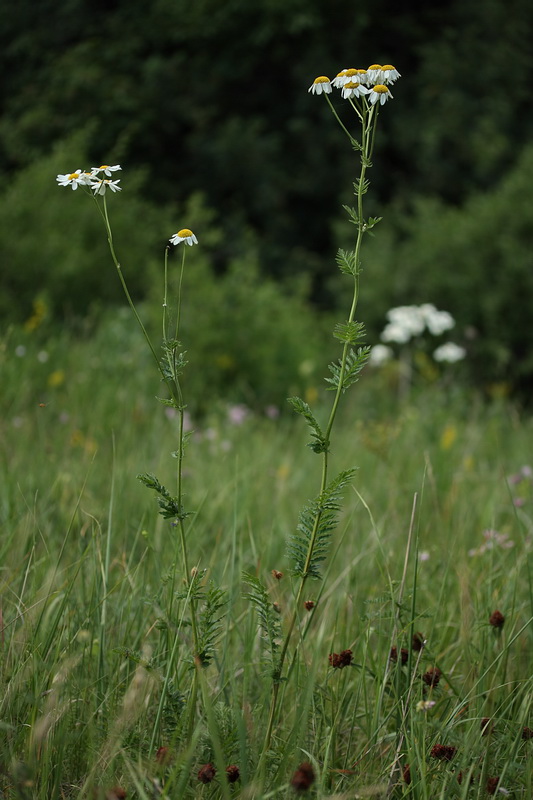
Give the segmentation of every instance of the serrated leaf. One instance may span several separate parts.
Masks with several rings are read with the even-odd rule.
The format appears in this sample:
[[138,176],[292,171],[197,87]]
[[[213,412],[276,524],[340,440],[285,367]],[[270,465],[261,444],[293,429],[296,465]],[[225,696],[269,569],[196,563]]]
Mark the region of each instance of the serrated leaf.
[[326,452],[329,446],[329,442],[325,438],[320,426],[313,414],[309,405],[300,398],[295,396],[287,399],[287,401],[295,411],[305,418],[311,430],[311,435],[314,440],[307,445],[316,453],[321,453]]
[[160,509],[159,513],[166,519],[174,519],[183,520],[189,516],[191,512],[186,512],[177,497],[171,495],[166,488],[158,480],[153,474],[145,473],[136,477],[148,488],[154,491],[158,496],[157,500]]
[[367,362],[370,354],[371,346],[365,346],[356,350],[350,349],[345,361],[344,370],[341,361],[333,363],[327,366],[332,374],[332,378],[325,378],[325,381],[332,385],[327,388],[331,390],[337,389],[341,385],[342,392],[358,380],[358,376]]
[[304,578],[321,578],[320,566],[327,557],[332,530],[336,527],[340,508],[341,492],[355,474],[356,470],[352,469],[340,473],[315,500],[304,506],[300,514],[297,529],[297,533],[290,537],[287,544],[287,551],[293,563],[292,570],[294,575]]
[[336,323],[333,333],[334,336],[341,341],[350,344],[354,344],[358,341],[364,338],[365,331],[364,324],[354,321],[350,322],[342,323]]
[[356,262],[355,251],[346,251],[339,249],[337,253],[336,260],[340,270],[343,274],[349,274],[356,277],[358,270],[358,266]]

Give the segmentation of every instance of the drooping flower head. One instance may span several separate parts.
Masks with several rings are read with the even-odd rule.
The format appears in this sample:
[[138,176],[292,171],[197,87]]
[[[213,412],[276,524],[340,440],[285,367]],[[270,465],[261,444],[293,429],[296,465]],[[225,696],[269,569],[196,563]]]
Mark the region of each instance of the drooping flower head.
[[387,64],[382,67],[381,80],[384,84],[392,84],[402,75],[398,72],[393,65]]
[[119,181],[120,180],[114,181],[107,179],[99,179],[91,181],[90,185],[93,190],[95,194],[101,195],[105,194],[107,189],[109,189],[113,192],[118,192],[122,190],[118,185]]
[[374,105],[379,102],[382,106],[389,98],[392,98],[392,95],[388,87],[383,84],[376,84],[370,91],[369,96],[369,100],[372,105]]
[[347,99],[355,97],[359,97],[368,94],[370,90],[363,85],[358,82],[350,81],[345,83],[342,89],[341,93],[343,98]]
[[174,245],[178,245],[182,242],[190,246],[192,246],[199,243],[194,233],[189,229],[182,229],[172,236],[169,241]]
[[383,67],[379,64],[374,64],[369,66],[367,70],[367,79],[369,83],[374,84],[380,83],[382,80],[382,75]]
[[332,87],[330,79],[326,76],[318,76],[314,81],[308,91],[314,94],[331,93]]

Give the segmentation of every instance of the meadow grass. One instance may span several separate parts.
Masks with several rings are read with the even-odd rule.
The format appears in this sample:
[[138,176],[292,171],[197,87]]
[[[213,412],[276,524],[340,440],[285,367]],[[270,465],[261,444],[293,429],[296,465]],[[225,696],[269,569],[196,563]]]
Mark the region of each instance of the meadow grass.
[[[318,459],[304,446],[309,437],[287,409],[275,420],[254,413],[234,425],[223,403],[213,404],[209,416],[196,420],[184,467],[184,489],[192,516],[185,522],[192,563],[206,572],[202,582],[225,590],[225,605],[199,604],[199,614],[212,613],[216,636],[211,664],[197,671],[201,714],[192,722],[187,710],[192,675],[191,632],[185,610],[187,590],[176,529],[158,515],[155,501],[136,479],[137,473],[152,470],[171,482],[176,468],[168,453],[176,437],[175,416],[151,401],[160,390],[134,333],[127,357],[121,347],[103,354],[99,342],[74,342],[65,335],[15,355],[18,334],[13,332],[2,349],[2,477],[0,492],[2,530],[1,737],[2,791],[5,798],[287,797],[299,792],[318,797],[474,798],[497,792],[531,798],[532,535],[530,458],[531,420],[506,403],[487,405],[457,388],[429,387],[401,403],[377,374],[365,376],[357,396],[357,416],[349,405],[342,411],[331,457],[337,470],[358,465],[320,581],[307,582],[305,599],[315,607],[298,609],[299,649],[289,648],[288,678],[279,689],[280,720],[273,732],[266,766],[260,766],[271,688],[268,662],[242,571],[261,578],[283,630],[293,609],[296,586],[289,573],[285,542],[319,477]],[[308,788],[300,764],[310,762],[316,781]],[[211,764],[215,779],[203,784],[198,773]],[[224,775],[228,766],[238,767],[239,779],[232,783]],[[503,625],[488,620],[496,609],[505,617]]]

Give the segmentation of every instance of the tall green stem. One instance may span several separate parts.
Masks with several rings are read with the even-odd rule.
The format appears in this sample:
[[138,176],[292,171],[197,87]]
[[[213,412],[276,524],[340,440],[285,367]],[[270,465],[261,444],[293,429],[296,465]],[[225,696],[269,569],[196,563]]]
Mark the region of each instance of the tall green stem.
[[[363,196],[366,190],[365,183],[366,171],[370,164],[370,156],[374,141],[376,115],[374,115],[374,107],[368,109],[365,103],[362,116],[358,113],[362,123],[361,160],[361,169],[359,179],[356,185],[357,213],[357,234],[354,253],[353,292],[352,301],[348,319],[348,325],[354,322],[359,295],[359,274],[361,245],[365,229],[363,214]],[[299,614],[321,520],[322,512],[318,510],[314,522],[308,547],[306,559],[297,591],[294,607],[283,642],[279,658],[278,677],[273,686],[269,715],[263,750],[263,758],[269,749],[276,719],[281,679],[288,649]],[[334,423],[342,394],[350,343],[345,341],[342,351],[338,381],[324,437],[328,444]],[[322,469],[319,496],[323,495],[328,483],[328,449],[322,453]],[[328,97],[326,97],[335,117],[352,143],[356,142],[338,116]]]
[[[178,410],[179,419],[178,426],[177,475],[177,496],[178,506],[181,510],[183,493],[182,487],[184,438],[184,406],[182,390],[179,379],[176,359],[181,311],[181,294],[185,260],[185,248],[183,252],[178,289],[175,341],[169,366],[172,379],[169,378],[162,366],[146,329],[139,315],[131,296],[115,251],[111,226],[109,219],[105,195],[104,194],[102,208],[95,197],[96,204],[105,226],[110,253],[118,274],[125,296],[152,354],[158,369],[171,395]],[[180,544],[186,584],[190,590],[193,579],[189,564],[184,520],[180,518],[178,522]],[[164,273],[163,330],[163,341],[167,344],[168,258],[168,247],[165,251]],[[199,641],[196,608],[196,603],[193,596],[189,598],[191,613],[191,625],[194,649],[193,658],[197,658],[199,650]],[[195,670],[191,695],[189,730],[191,735],[194,724],[196,701],[198,690],[197,670]],[[160,700],[160,712],[164,701],[165,690]],[[176,649],[174,645],[172,653],[173,658]]]

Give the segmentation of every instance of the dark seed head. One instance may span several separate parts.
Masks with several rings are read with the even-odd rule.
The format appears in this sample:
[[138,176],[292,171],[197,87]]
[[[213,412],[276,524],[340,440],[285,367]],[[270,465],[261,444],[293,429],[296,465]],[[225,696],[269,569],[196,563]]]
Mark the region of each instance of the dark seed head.
[[522,731],[522,735],[521,737],[522,739],[527,740],[533,739],[533,729],[529,727],[524,727]]
[[[405,648],[401,648],[400,653],[400,660],[402,665],[407,664],[409,656],[408,650]],[[396,663],[398,660],[398,651],[396,646],[392,646],[389,657],[391,661]]]
[[311,763],[307,762],[302,762],[291,779],[291,785],[295,791],[300,792],[307,791],[313,783],[315,779],[314,769]]
[[240,774],[239,767],[236,765],[230,765],[226,767],[226,771],[227,779],[229,783],[233,783],[239,780]]
[[276,580],[279,581],[283,578],[283,572],[273,569],[271,572],[271,573]]
[[453,746],[446,745],[440,744],[435,744],[431,751],[431,756],[436,759],[450,761],[454,758],[457,752],[457,748]]
[[402,773],[404,782],[408,785],[411,784],[411,778],[410,765],[406,764],[403,769]]
[[211,783],[216,774],[216,770],[213,764],[209,763],[202,766],[198,772],[198,780],[205,784]]
[[341,669],[348,666],[352,663],[352,651],[349,649],[343,651],[339,654],[337,653],[333,653],[329,655],[329,662],[332,667],[335,668]]
[[412,647],[413,651],[419,652],[424,646],[426,641],[424,636],[421,632],[416,632],[412,638]]
[[487,782],[486,788],[487,794],[492,795],[496,793],[500,779],[499,775],[494,777],[490,777]]
[[315,606],[315,602],[312,600],[308,600],[304,602],[304,607],[307,611],[311,611]]
[[500,629],[504,626],[505,619],[504,615],[498,610],[492,612],[489,618],[490,625],[496,629]]
[[436,667],[431,667],[427,672],[422,675],[422,679],[426,685],[432,687],[436,687],[439,682],[441,677],[441,673],[440,669]]
[[494,725],[491,719],[487,717],[481,719],[480,726],[482,736],[486,736],[493,732]]

